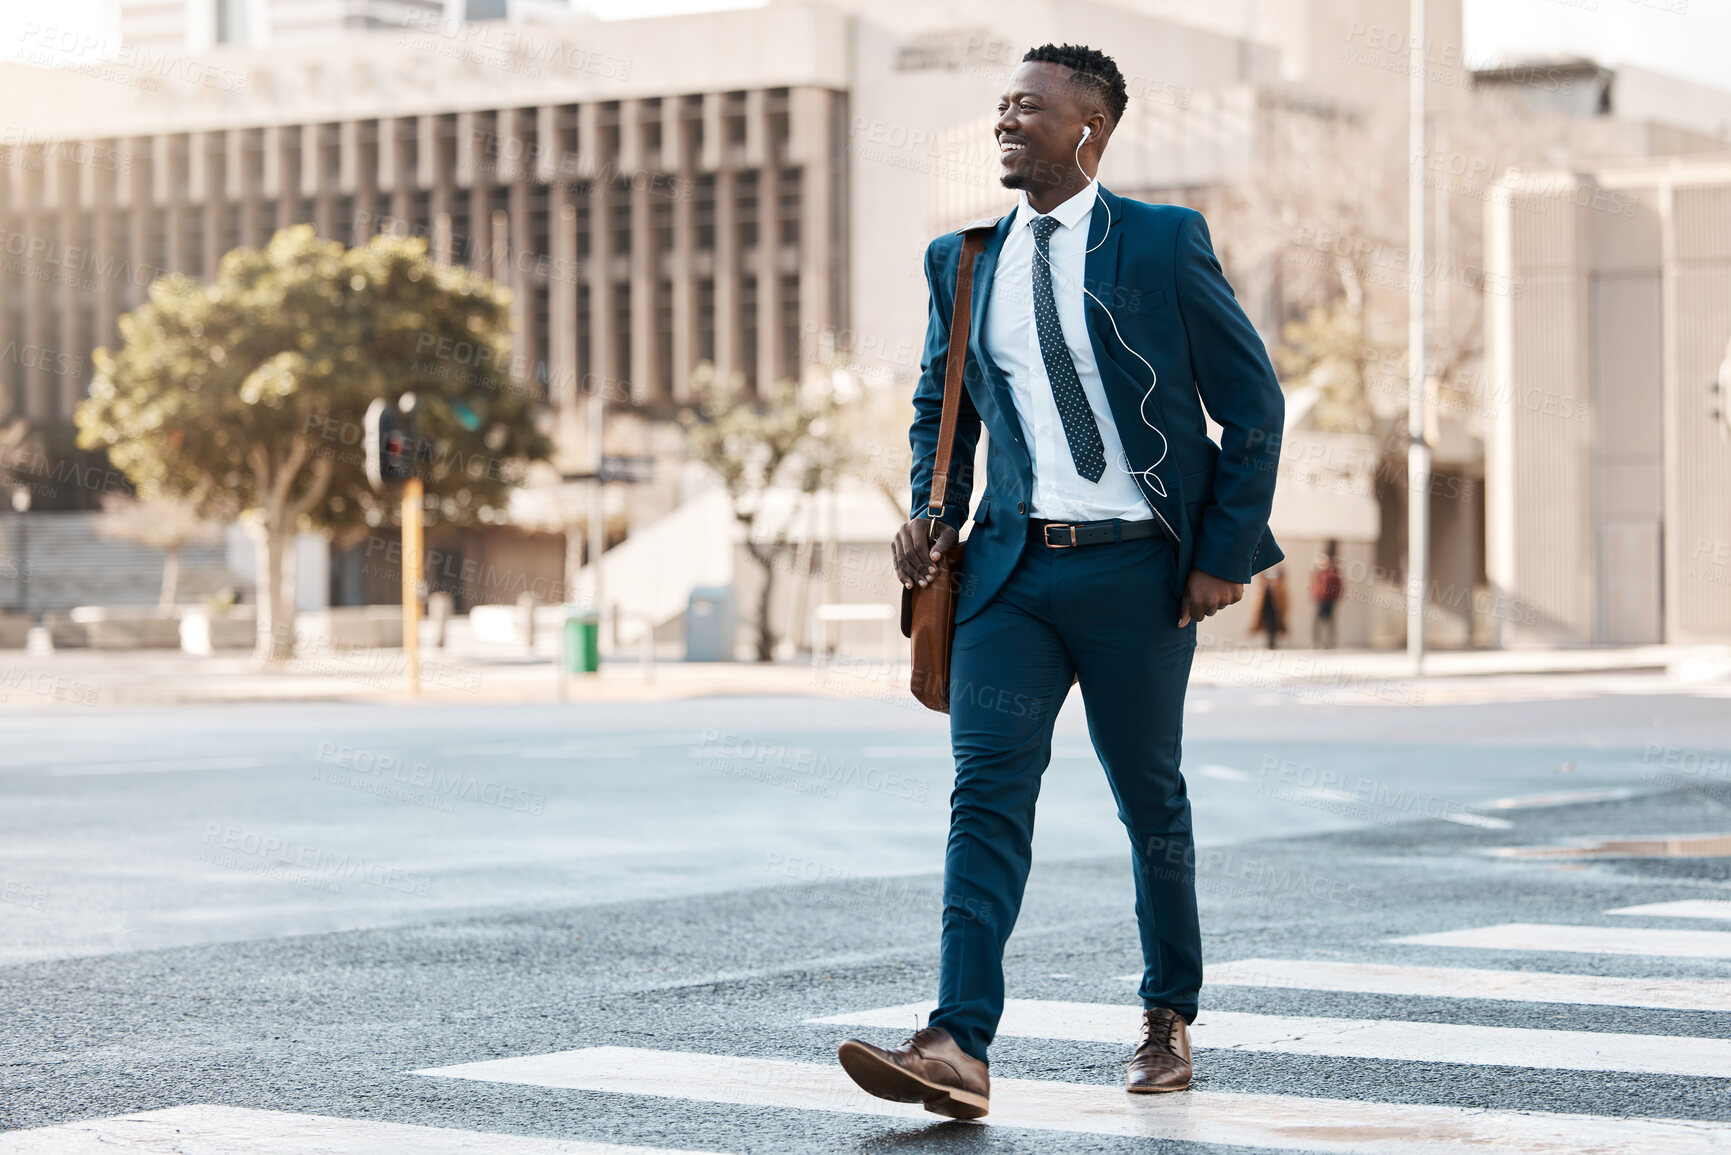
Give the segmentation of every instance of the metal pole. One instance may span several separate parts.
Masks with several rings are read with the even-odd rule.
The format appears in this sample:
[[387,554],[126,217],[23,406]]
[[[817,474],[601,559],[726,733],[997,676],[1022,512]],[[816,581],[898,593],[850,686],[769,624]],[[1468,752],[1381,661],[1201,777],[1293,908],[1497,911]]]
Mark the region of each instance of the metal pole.
[[418,696],[420,689],[419,664],[419,589],[422,566],[422,524],[423,484],[419,476],[405,479],[402,500],[402,521],[403,555],[402,566],[403,642],[406,661],[407,692],[412,696]]
[[1407,647],[1415,673],[1421,672],[1425,653],[1424,623],[1425,593],[1428,586],[1428,511],[1430,456],[1425,437],[1426,350],[1425,345],[1426,296],[1425,92],[1426,0],[1411,0],[1409,32],[1409,392]]
[[595,476],[591,483],[588,523],[588,545],[587,552],[591,578],[590,591],[592,610],[596,617],[598,646],[602,627],[603,587],[601,560],[605,547],[604,512],[604,489],[601,474],[604,442],[603,431],[605,400],[598,377],[589,402],[588,422],[591,458]]

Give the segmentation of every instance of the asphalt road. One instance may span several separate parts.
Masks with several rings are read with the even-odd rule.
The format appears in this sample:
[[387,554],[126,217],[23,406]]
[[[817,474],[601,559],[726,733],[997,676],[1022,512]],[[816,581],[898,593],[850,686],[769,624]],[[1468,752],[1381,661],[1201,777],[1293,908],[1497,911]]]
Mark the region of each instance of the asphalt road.
[[[1731,1150],[1731,1128],[1675,1128],[1654,1120],[1729,1121],[1731,988],[1730,857],[1512,858],[1491,851],[1602,838],[1731,834],[1731,710],[1723,698],[1644,692],[1520,701],[1508,693],[1432,695],[1423,706],[1319,704],[1281,693],[1198,689],[1190,695],[1185,758],[1201,847],[1200,891],[1209,967],[1268,959],[1205,989],[1195,1092],[1150,1105],[1164,1114],[1114,1121],[1127,1045],[1091,1022],[1097,1006],[1133,1007],[1136,954],[1126,845],[1075,701],[1064,712],[1040,803],[1034,875],[1007,966],[1020,1024],[993,1047],[994,1113],[987,1127],[868,1113],[826,1082],[841,1037],[899,1042],[934,991],[938,887],[949,783],[943,718],[890,702],[715,697],[654,705],[410,707],[291,705],[11,717],[0,782],[0,1127],[25,1130],[205,1104],[172,1120],[180,1144],[222,1133],[212,1150],[262,1150],[232,1136],[327,1115],[337,1130],[292,1150],[434,1150],[430,1136],[374,1127],[391,1123],[482,1134],[461,1150],[562,1150],[521,1137],[704,1151],[1079,1150],[1404,1150],[1403,1125],[1462,1150],[1428,1111],[1540,1112],[1564,1118],[1550,1148],[1509,1135],[1507,1150]],[[79,1150],[76,1134],[19,1131],[0,1135],[0,1151]],[[1539,994],[1474,989],[1468,971],[1536,973]],[[1509,926],[1466,944],[1392,940]],[[1336,1102],[1343,1119],[1323,1128],[1308,1114]],[[1077,1105],[1097,1093],[1107,1108],[1091,1124]],[[1631,905],[1708,904],[1615,915]]]

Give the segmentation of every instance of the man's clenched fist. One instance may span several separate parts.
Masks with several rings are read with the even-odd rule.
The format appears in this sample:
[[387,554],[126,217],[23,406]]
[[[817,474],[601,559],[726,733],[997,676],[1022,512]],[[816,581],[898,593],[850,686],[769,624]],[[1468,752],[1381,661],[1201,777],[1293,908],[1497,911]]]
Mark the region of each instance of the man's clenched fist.
[[1181,598],[1178,628],[1184,628],[1194,619],[1199,621],[1241,600],[1245,586],[1241,583],[1231,582],[1192,568]]

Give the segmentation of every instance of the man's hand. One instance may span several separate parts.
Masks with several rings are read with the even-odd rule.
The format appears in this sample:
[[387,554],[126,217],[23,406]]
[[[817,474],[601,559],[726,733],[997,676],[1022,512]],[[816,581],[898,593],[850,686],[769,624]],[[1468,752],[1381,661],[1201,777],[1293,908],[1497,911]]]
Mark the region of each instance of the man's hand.
[[[898,530],[892,542],[894,568],[904,587],[911,588],[916,584],[924,587],[935,574],[935,562],[952,548],[958,540],[957,531],[946,523],[921,518],[908,521]],[[935,540],[929,535],[932,525],[939,526]]]
[[1191,569],[1180,602],[1179,628],[1184,628],[1194,619],[1199,621],[1242,599],[1245,587],[1243,583],[1230,582],[1196,569]]

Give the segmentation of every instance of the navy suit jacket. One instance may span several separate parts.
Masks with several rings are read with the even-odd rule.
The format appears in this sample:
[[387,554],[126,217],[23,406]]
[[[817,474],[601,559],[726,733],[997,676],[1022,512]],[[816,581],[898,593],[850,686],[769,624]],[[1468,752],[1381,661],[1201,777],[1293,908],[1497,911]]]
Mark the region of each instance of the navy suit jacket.
[[[1206,222],[1195,209],[1120,198],[1101,187],[1091,215],[1085,264],[1085,315],[1109,407],[1140,490],[1175,549],[1179,582],[1194,568],[1230,581],[1245,582],[1284,557],[1268,529],[1284,416],[1284,397],[1261,339],[1241,309],[1213,251]],[[981,426],[990,431],[985,486],[967,542],[957,609],[958,622],[983,609],[1011,573],[1026,543],[1033,466],[1007,379],[982,347],[993,273],[1012,215],[1001,218],[976,259],[967,363],[943,521],[962,530],[973,492],[972,464]],[[926,517],[939,428],[961,231],[932,240],[924,260],[931,308],[910,436],[913,463],[911,517]],[[1204,409],[1224,429],[1219,446],[1208,436]],[[1150,392],[1148,367],[1125,348],[1126,343],[1153,366],[1158,380]]]

